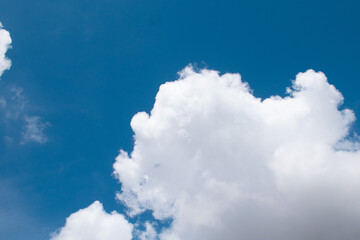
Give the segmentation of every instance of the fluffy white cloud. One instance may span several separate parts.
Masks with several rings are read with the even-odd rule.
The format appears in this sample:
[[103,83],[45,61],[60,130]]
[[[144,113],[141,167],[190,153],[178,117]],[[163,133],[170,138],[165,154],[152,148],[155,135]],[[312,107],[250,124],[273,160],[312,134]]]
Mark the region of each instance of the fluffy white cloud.
[[101,203],[96,201],[88,207],[79,211],[74,213],[67,218],[65,226],[56,235],[51,238],[53,240],[131,240],[133,227],[124,217],[124,216],[114,211],[109,214],[105,212]]
[[360,239],[360,153],[358,140],[346,140],[350,125],[355,119],[354,113],[349,109],[338,110],[343,100],[341,93],[328,83],[325,74],[311,70],[297,75],[286,97],[273,96],[264,100],[254,97],[247,83],[242,82],[239,74],[220,74],[216,71],[204,70],[197,72],[190,66],[181,71],[179,80],[163,84],[160,88],[150,115],[144,112],[137,113],[130,122],[135,135],[135,144],[131,154],[121,151],[114,165],[114,172],[122,185],[122,192],[116,195],[129,209],[129,216],[139,214],[148,209],[153,211],[154,217],[159,220],[173,218],[173,225],[158,236],[163,240],[234,239],[253,239],[301,240]]
[[10,36],[9,32],[4,29],[3,30],[3,26],[0,21],[0,77],[4,71],[9,69],[11,66],[11,62],[5,55],[7,51],[11,46],[12,40]]

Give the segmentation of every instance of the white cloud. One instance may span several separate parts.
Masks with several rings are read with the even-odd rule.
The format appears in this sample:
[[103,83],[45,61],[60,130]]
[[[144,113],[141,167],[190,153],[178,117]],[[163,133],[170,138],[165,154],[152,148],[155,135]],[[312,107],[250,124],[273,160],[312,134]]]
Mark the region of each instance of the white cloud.
[[133,227],[124,217],[124,216],[114,211],[109,214],[104,211],[102,204],[96,201],[88,207],[80,210],[74,213],[67,218],[66,223],[64,227],[60,229],[59,233],[55,235],[50,239],[54,240],[131,240]]
[[218,72],[210,70],[194,71],[191,66],[180,72],[180,80],[163,84],[160,88],[150,115],[144,112],[137,113],[130,122],[135,135],[135,144],[131,154],[121,151],[114,165],[114,172],[122,184],[122,192],[116,195],[129,209],[129,215],[133,216],[149,209],[157,220],[173,218],[173,225],[158,236],[163,240],[236,239],[253,239],[301,240],[360,239],[360,203],[360,155],[358,139],[346,140],[350,125],[355,119],[354,113],[349,109],[339,110],[343,97],[340,92],[327,82],[326,76],[322,73],[311,70],[298,74],[285,98],[275,96],[262,100],[253,96],[247,83],[242,82],[239,74],[225,74],[220,76]]
[[7,51],[11,46],[12,41],[10,36],[9,32],[4,29],[3,30],[3,26],[0,21],[0,76],[2,75],[4,71],[10,69],[11,65],[11,62],[5,55]]
[[[23,94],[23,88],[14,86],[10,88],[8,85],[5,89],[1,89],[0,94],[4,96],[0,96],[0,117],[4,119],[5,122],[12,121],[17,121],[18,119],[22,119],[25,121],[21,124],[24,124],[23,128],[22,137],[21,143],[36,142],[41,144],[46,142],[47,138],[44,133],[44,129],[51,125],[47,122],[43,122],[40,117],[36,116],[29,116],[26,111],[25,106],[28,102],[26,98]],[[0,21],[0,77],[4,71],[10,69],[11,65],[11,61],[6,57],[6,52],[11,46],[12,40],[8,31],[4,30]],[[8,143],[13,142],[13,137],[8,136],[4,136],[3,139]],[[7,141],[7,140],[11,139],[11,141]]]
[[[220,76],[218,72],[210,70],[195,71],[191,66],[180,72],[180,79],[161,86],[150,115],[143,112],[136,114],[131,121],[131,126],[135,133],[135,144],[131,154],[121,151],[114,165],[114,173],[122,185],[122,192],[116,195],[129,208],[128,215],[132,217],[150,209],[157,220],[172,219],[172,225],[158,234],[150,222],[145,222],[145,230],[134,229],[136,239],[151,240],[245,239],[258,240],[268,239],[285,240],[304,240],[359,239],[360,231],[357,225],[360,221],[360,144],[358,135],[349,136],[349,128],[355,119],[354,113],[349,109],[338,110],[343,100],[341,93],[328,83],[325,74],[311,70],[297,75],[285,98],[275,96],[262,100],[253,96],[247,83],[242,82],[239,74],[225,74]],[[101,204],[97,202],[87,208],[75,213],[68,218],[65,226],[53,240],[84,239],[117,239],[121,235],[112,231],[127,226],[126,222],[113,219],[106,221],[112,227],[104,229],[103,218],[109,215],[103,212]],[[96,235],[100,233],[107,233],[106,237]],[[112,213],[123,218],[120,214]]]
[[48,141],[47,137],[45,136],[44,131],[44,130],[51,125],[47,122],[43,122],[39,116],[29,116],[25,115],[25,122],[22,139],[22,143],[31,142],[31,141],[36,142],[42,144]]

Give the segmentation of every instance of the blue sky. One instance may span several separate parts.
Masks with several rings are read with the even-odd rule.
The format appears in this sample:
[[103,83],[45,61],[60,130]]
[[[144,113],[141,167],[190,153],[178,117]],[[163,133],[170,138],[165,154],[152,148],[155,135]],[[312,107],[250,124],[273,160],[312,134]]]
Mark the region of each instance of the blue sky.
[[[177,73],[190,63],[197,67],[217,70],[221,73],[240,73],[244,82],[248,82],[256,97],[266,98],[272,95],[285,96],[285,88],[289,86],[297,73],[310,69],[324,72],[330,82],[342,93],[345,99],[343,107],[351,108],[358,117],[360,111],[359,82],[360,28],[359,3],[355,1],[199,1],[145,1],[129,0],[81,1],[77,0],[49,1],[0,0],[0,20],[12,37],[12,48],[6,53],[12,62],[12,67],[1,76],[1,94],[11,96],[11,89],[21,88],[26,104],[22,111],[23,116],[39,116],[44,126],[44,136],[48,141],[41,143],[34,141],[23,142],[24,123],[20,120],[1,120],[0,163],[0,239],[48,239],[51,232],[64,225],[66,217],[98,199],[107,211],[115,210],[124,214],[124,206],[115,199],[115,192],[120,190],[120,186],[112,174],[112,165],[121,148],[130,152],[133,147],[133,132],[130,126],[130,119],[138,112],[151,110],[160,85],[178,78]],[[359,133],[360,126],[356,121],[352,126]],[[4,135],[13,138],[11,142],[4,140]]]

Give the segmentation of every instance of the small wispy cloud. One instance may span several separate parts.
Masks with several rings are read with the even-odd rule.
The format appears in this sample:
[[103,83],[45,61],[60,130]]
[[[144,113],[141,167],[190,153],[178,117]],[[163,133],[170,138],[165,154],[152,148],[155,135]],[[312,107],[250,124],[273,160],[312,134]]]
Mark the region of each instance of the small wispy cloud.
[[26,114],[24,118],[25,122],[24,129],[21,143],[23,144],[29,142],[36,142],[42,144],[48,141],[48,139],[44,133],[45,129],[50,126],[50,122],[43,122],[41,118],[38,116],[28,116]]
[[24,113],[25,106],[27,102],[28,102],[26,98],[23,94],[24,89],[21,87],[16,86],[12,86],[9,90],[7,90],[0,92],[4,95],[0,98],[0,107],[4,112],[4,117],[6,121],[13,120],[18,120]]
[[22,110],[27,102],[27,101],[24,95],[23,94],[24,89],[22,87],[18,87],[14,86],[16,87],[12,87],[10,91],[11,91],[12,95],[11,99],[17,103],[17,104],[20,108]]

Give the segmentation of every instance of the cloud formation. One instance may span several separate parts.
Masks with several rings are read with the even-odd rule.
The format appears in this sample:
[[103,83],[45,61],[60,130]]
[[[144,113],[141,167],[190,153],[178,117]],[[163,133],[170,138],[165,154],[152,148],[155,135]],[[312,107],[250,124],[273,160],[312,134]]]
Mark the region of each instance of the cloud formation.
[[105,212],[101,203],[96,201],[88,207],[84,209],[79,210],[78,212],[74,213],[67,218],[65,226],[56,234],[52,238],[52,240],[132,240],[132,224],[128,223],[124,216],[114,211],[109,214]]
[[[20,143],[36,142],[41,144],[46,142],[47,138],[44,133],[45,129],[51,125],[47,122],[43,122],[39,116],[33,115],[28,114],[25,107],[28,102],[27,98],[24,96],[23,91],[24,89],[20,87],[3,85],[3,87],[0,91],[0,113],[1,121],[7,123],[10,121],[15,122],[20,121],[23,126],[23,130],[21,138]],[[11,65],[11,61],[6,56],[7,50],[11,48],[12,39],[9,32],[5,30],[0,21],[0,78],[4,71],[10,69]],[[13,136],[2,136],[3,141],[8,144],[13,142]],[[2,134],[6,134],[5,130]]]
[[[132,153],[121,151],[114,164],[114,173],[121,183],[121,191],[116,196],[128,209],[127,214],[130,218],[149,210],[153,213],[155,223],[147,222],[142,226],[144,230],[135,229],[135,239],[188,240],[248,239],[253,240],[273,239],[280,240],[312,240],[359,239],[360,205],[360,164],[359,137],[349,138],[349,130],[356,117],[350,109],[340,109],[343,99],[342,95],[327,79],[323,73],[310,70],[297,75],[285,97],[273,96],[263,100],[254,96],[248,84],[242,81],[239,74],[220,74],[216,71],[205,69],[198,71],[189,66],[179,73],[180,79],[161,85],[151,114],[143,112],[136,114],[131,121],[135,141]],[[158,233],[153,226],[171,218],[172,225]],[[70,225],[68,220],[62,231],[68,231]],[[120,236],[113,234],[113,240]]]
[[162,240],[188,239],[279,239],[359,239],[360,231],[355,224],[360,222],[360,152],[355,143],[347,150],[338,149],[338,143],[348,135],[350,125],[355,119],[354,113],[349,109],[338,110],[344,98],[335,87],[327,82],[327,78],[323,73],[310,70],[297,75],[286,97],[273,96],[264,100],[254,97],[247,83],[242,82],[239,74],[220,74],[215,71],[205,69],[197,72],[190,66],[181,71],[179,80],[163,84],[160,88],[150,115],[144,112],[137,113],[130,122],[135,135],[135,144],[131,154],[122,151],[114,163],[114,172],[122,185],[121,192],[116,195],[129,209],[129,215],[133,216],[150,209],[157,220],[173,218],[172,227],[159,235]]

